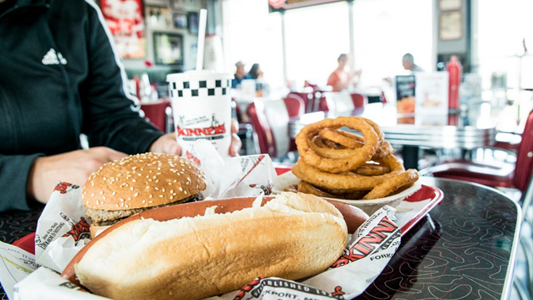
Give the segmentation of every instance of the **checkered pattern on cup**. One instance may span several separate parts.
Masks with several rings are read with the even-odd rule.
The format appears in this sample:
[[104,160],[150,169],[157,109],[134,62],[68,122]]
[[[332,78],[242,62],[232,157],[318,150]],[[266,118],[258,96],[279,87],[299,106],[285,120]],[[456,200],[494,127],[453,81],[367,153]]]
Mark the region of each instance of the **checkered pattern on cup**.
[[175,82],[172,82],[169,84],[170,88],[170,92],[172,97],[183,98],[217,96],[229,95],[231,84],[231,79],[214,80],[216,79],[208,79],[208,80]]

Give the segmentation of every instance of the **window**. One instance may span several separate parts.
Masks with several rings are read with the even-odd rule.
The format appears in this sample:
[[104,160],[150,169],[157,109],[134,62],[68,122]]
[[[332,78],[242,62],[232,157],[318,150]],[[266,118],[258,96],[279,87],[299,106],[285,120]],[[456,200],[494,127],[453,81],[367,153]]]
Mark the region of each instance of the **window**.
[[379,87],[383,78],[407,73],[402,66],[402,56],[408,52],[414,55],[415,63],[427,71],[431,71],[435,69],[432,64],[434,54],[433,45],[433,1],[421,0],[359,0],[354,2],[354,23],[355,57],[356,68],[362,70],[361,85],[367,87]]
[[[353,37],[355,50],[350,59],[354,59],[355,69],[362,69],[361,87],[380,87],[383,78],[405,73],[401,63],[402,56],[407,52],[412,52],[418,65],[429,71],[434,69],[432,57],[435,56],[433,46],[433,1],[421,0],[359,0],[352,3],[342,1],[285,11],[286,69],[287,80],[310,81],[321,86],[325,85],[328,77],[337,66],[337,59],[340,53],[350,53],[350,32],[354,33]],[[222,4],[226,65],[233,71],[235,62],[242,60],[250,67],[252,63],[259,62],[263,70],[265,79],[272,87],[280,87],[286,84],[283,72],[282,18],[280,13],[269,13],[267,1],[223,0]],[[354,28],[350,31],[350,5],[354,6]]]
[[233,0],[223,0],[222,4],[223,40],[225,57],[227,70],[235,72],[235,62],[240,61],[245,62],[245,70],[248,71],[254,63],[259,63],[261,68],[264,73],[264,80],[274,87],[284,86],[283,71],[281,26],[281,19],[279,13],[275,13],[269,14],[267,1]]
[[[529,0],[509,0],[504,2],[495,0],[477,0],[478,11],[477,16],[477,60],[478,72],[482,76],[483,100],[488,100],[497,105],[505,105],[509,99],[514,102],[513,109],[520,114],[520,120],[524,121],[532,106],[532,93],[523,89],[533,88],[533,57],[531,53],[533,49],[533,19],[530,15],[533,10],[533,2]],[[525,53],[524,42],[527,48],[529,53]]]
[[348,5],[345,1],[336,3],[320,5],[304,8],[288,10],[285,14],[286,26],[286,37],[287,75],[289,80],[306,80],[311,81],[320,85],[325,85],[330,74],[337,66],[337,59],[340,53],[350,53],[349,26],[349,18]]

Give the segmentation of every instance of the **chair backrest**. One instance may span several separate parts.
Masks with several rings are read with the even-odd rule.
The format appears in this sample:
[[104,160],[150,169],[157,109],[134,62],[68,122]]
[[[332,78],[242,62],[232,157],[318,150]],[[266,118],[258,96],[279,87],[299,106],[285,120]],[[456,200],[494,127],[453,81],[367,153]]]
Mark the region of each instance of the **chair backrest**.
[[532,176],[533,170],[533,109],[529,114],[525,124],[524,130],[522,134],[522,138],[519,147],[517,151],[517,158],[514,175],[513,182],[516,187],[523,192],[528,188]]
[[303,99],[304,103],[304,107],[305,113],[310,112],[312,112],[313,107],[314,103],[314,93],[311,88],[308,92],[299,92],[291,91],[286,97],[290,96],[295,95]]
[[163,132],[167,132],[167,116],[166,111],[167,107],[171,107],[171,102],[168,100],[161,100],[163,101],[154,102],[142,103],[140,108],[144,113],[146,119]]
[[329,112],[330,108],[330,106],[333,107],[332,100],[330,96],[322,95],[318,100],[319,102],[318,107],[318,111]]
[[350,95],[352,99],[354,107],[356,108],[360,108],[364,107],[367,102],[368,104],[368,100],[366,96],[362,94],[356,93],[351,93]]
[[248,106],[248,111],[258,142],[261,153],[269,154],[272,157],[279,157],[285,155],[289,150],[289,141],[290,141],[288,129],[289,117],[284,101],[280,99],[276,100],[269,100],[257,99]]
[[288,114],[290,118],[299,116],[305,113],[305,101],[299,96],[295,94],[289,94],[283,99],[285,103],[287,110]]

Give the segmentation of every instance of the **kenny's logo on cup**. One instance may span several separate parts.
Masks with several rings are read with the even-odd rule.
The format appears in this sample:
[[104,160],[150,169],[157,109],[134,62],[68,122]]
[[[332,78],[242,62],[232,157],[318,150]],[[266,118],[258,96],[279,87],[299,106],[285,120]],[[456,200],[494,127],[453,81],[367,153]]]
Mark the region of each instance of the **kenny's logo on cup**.
[[178,142],[182,147],[182,152],[184,156],[195,141],[200,139],[204,139],[212,143],[220,154],[224,157],[228,156],[231,142],[231,100],[230,91],[233,74],[229,73],[219,73],[208,70],[201,70],[199,71],[190,71],[183,73],[169,74],[167,77],[176,127],[176,133]]
[[198,139],[202,139],[213,140],[220,139],[224,138],[224,134],[226,133],[226,127],[224,123],[220,124],[216,119],[213,113],[211,122],[211,126],[207,127],[187,128],[184,125],[183,118],[180,118],[176,129],[178,136],[182,136],[183,140],[190,141],[194,141]]

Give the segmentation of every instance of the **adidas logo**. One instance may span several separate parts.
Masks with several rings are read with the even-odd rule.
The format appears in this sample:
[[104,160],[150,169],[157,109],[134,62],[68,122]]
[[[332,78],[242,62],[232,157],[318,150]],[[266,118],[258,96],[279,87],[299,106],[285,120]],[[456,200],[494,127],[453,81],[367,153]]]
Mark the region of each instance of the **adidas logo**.
[[67,60],[66,60],[59,51],[56,55],[56,52],[52,47],[45,55],[42,60],[43,65],[57,65],[61,63],[61,64],[65,65],[67,64]]

